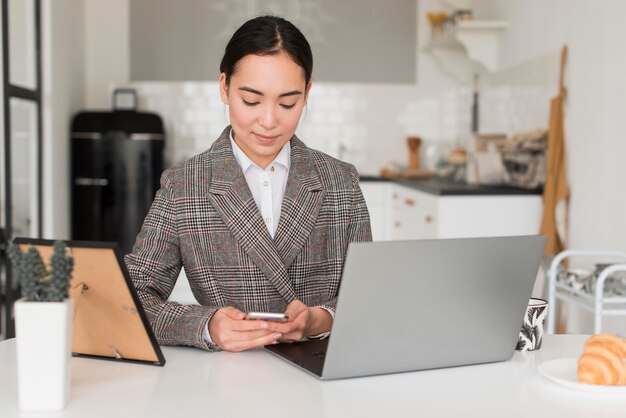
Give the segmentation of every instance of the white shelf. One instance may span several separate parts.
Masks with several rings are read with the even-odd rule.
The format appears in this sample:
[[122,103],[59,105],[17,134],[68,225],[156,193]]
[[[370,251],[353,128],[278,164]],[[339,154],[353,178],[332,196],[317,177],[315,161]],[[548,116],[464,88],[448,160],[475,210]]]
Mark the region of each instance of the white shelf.
[[446,73],[461,81],[466,81],[470,79],[473,71],[468,70],[468,61],[476,63],[489,72],[496,72],[500,69],[499,56],[499,42],[501,33],[508,28],[508,23],[504,21],[487,21],[470,20],[458,22],[455,27],[446,29],[443,34],[432,40],[424,49],[432,55]]
[[469,57],[474,61],[481,63],[489,72],[496,72],[499,68],[499,40],[501,32],[508,27],[508,23],[501,21],[465,21],[459,23],[456,28],[456,38],[465,48]]
[[[626,316],[626,297],[611,295],[605,290],[607,279],[616,272],[626,271],[626,253],[611,251],[577,250],[565,250],[556,255],[552,261],[548,273],[548,299],[549,305],[547,327],[548,333],[554,333],[556,329],[556,318],[558,310],[556,304],[557,300],[570,302],[594,314],[594,333],[602,333],[602,322],[603,316]],[[594,278],[596,288],[592,293],[576,290],[558,280],[559,270],[564,259],[574,257],[588,257],[604,259],[616,259],[620,261],[607,267]]]

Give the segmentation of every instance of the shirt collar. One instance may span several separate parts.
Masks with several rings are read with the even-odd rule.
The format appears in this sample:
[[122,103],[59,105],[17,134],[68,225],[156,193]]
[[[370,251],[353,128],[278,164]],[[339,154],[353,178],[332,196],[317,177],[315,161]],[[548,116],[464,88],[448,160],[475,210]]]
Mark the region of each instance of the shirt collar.
[[[249,158],[241,148],[234,141],[233,131],[231,128],[229,137],[235,158],[244,173],[253,165],[261,170],[263,170]],[[281,149],[276,157],[268,167],[275,163],[284,166],[289,172],[291,160],[291,146],[289,140]]]

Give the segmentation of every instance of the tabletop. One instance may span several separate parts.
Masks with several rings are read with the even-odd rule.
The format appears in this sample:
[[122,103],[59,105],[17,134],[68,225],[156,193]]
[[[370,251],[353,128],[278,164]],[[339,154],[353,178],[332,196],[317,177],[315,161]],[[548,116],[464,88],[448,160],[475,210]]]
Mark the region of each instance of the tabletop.
[[17,405],[15,340],[0,341],[0,416],[4,418],[15,417],[182,417],[193,416],[228,417],[451,417],[455,416],[508,417],[625,417],[626,395],[590,393],[561,386],[543,377],[538,370],[540,363],[554,359],[580,356],[586,335],[547,335],[539,352],[516,352],[511,360],[497,363],[331,381],[321,381],[262,349],[239,353],[211,353],[188,347],[162,347],[167,362],[164,367],[81,358],[71,359],[71,386],[69,403],[64,411],[55,413],[32,413],[20,412]]

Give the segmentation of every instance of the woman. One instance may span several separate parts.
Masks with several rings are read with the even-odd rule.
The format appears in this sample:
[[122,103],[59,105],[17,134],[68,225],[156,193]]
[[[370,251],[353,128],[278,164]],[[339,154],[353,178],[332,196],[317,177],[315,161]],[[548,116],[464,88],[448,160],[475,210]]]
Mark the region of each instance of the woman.
[[[264,16],[249,20],[237,30],[228,44],[220,68],[220,95],[229,110],[230,124],[208,150],[163,173],[159,190],[131,253],[125,260],[138,293],[158,340],[161,344],[190,345],[213,351],[218,350],[240,351],[272,344],[326,336],[331,327],[342,269],[349,241],[371,241],[369,217],[354,167],[307,147],[294,135],[311,87],[312,57],[310,46],[301,32],[291,23],[278,17]],[[167,301],[182,265],[199,305],[184,305]],[[245,320],[246,311],[286,312],[289,318],[287,322]]]

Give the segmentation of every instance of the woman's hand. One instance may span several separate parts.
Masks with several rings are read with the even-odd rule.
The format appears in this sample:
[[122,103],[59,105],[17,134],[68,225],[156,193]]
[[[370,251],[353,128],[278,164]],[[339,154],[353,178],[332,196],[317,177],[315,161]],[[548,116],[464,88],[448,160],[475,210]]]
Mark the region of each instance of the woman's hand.
[[285,312],[289,317],[289,321],[284,323],[274,322],[268,322],[269,329],[283,335],[279,340],[281,342],[293,342],[302,340],[304,337],[317,335],[330,330],[332,323],[332,316],[325,310],[321,308],[310,308],[301,301],[296,299],[289,304]]
[[210,336],[214,343],[224,350],[229,351],[238,352],[267,345],[276,344],[283,335],[281,332],[271,329],[267,321],[255,320],[246,320],[243,312],[233,307],[224,307],[215,312],[208,325]]

